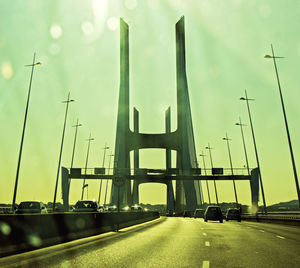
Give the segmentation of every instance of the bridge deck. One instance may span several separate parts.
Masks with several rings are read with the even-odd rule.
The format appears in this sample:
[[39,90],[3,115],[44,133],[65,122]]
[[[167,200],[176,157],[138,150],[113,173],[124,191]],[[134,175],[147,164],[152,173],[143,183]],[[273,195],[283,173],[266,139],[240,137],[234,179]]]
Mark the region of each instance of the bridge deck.
[[[252,176],[246,175],[196,175],[188,176],[174,175],[150,174],[152,175],[146,174],[148,175],[127,175],[126,174],[125,179],[130,180],[147,180],[151,181],[166,180],[166,181],[171,180],[250,180]],[[88,174],[74,175],[70,174],[68,178],[75,179],[110,179],[108,180],[113,179],[114,175],[92,174]]]

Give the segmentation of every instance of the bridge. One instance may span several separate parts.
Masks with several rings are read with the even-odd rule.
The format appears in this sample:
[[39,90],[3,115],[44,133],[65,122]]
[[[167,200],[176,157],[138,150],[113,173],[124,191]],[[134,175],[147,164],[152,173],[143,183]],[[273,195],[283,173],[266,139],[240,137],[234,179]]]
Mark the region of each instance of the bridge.
[[[231,174],[223,175],[223,169],[212,168],[210,176],[206,174],[201,175],[201,169],[198,168],[188,87],[186,72],[185,43],[185,33],[184,16],[175,24],[176,40],[176,67],[177,101],[177,129],[171,132],[171,111],[170,106],[165,112],[165,133],[152,134],[139,132],[139,113],[137,109],[133,108],[133,119],[134,131],[130,130],[129,124],[130,118],[130,108],[129,50],[129,26],[124,20],[120,18],[120,77],[119,98],[116,134],[113,175],[105,175],[105,170],[95,168],[95,174],[87,174],[79,169],[74,168],[69,171],[62,167],[62,191],[65,210],[69,210],[69,187],[71,179],[112,179],[111,198],[111,205],[128,206],[139,203],[139,185],[143,183],[163,183],[167,185],[167,209],[181,214],[185,210],[192,211],[201,206],[204,200],[202,191],[201,180],[213,180],[217,202],[218,203],[216,180],[232,180],[234,184],[236,180],[250,180],[253,212],[257,210],[259,194],[259,169],[254,169],[246,175],[237,175],[231,168]],[[139,169],[139,150],[147,148],[158,148],[165,149],[166,154],[165,161],[166,170],[146,169]],[[176,150],[176,168],[171,168],[171,150]],[[130,155],[131,150],[134,154],[134,168],[131,170]],[[176,183],[174,192],[172,181]],[[133,180],[133,190],[131,182]],[[84,192],[84,183],[82,191]]]
[[[198,267],[298,267],[300,262],[299,250],[300,242],[299,216],[288,218],[284,216],[280,219],[273,216],[244,215],[241,223],[232,221],[223,223],[211,222],[206,223],[201,219],[174,217],[161,217],[155,212],[73,213],[69,212],[69,188],[71,180],[100,180],[107,179],[113,181],[110,205],[127,206],[138,203],[139,197],[138,187],[142,183],[163,183],[167,185],[167,208],[178,213],[184,210],[194,210],[202,205],[204,201],[201,188],[201,181],[238,180],[248,180],[250,184],[252,205],[257,212],[259,192],[259,169],[254,167],[250,173],[244,169],[200,169],[196,164],[196,154],[185,66],[185,47],[184,18],[181,18],[176,25],[177,108],[177,130],[171,133],[170,116],[170,107],[165,111],[166,127],[165,133],[154,134],[140,133],[138,111],[134,108],[134,131],[129,130],[129,29],[124,20],[120,19],[120,86],[115,151],[116,160],[111,173],[104,169],[87,169],[62,167],[62,189],[65,212],[45,215],[5,215],[0,217],[0,238],[1,252],[5,257],[0,258],[0,267],[20,266],[29,267]],[[166,169],[143,169],[139,167],[139,150],[146,148],[160,148],[166,150]],[[177,150],[176,167],[171,168],[171,150]],[[130,151],[134,151],[134,169],[130,168]],[[172,180],[177,185],[174,192]],[[273,222],[272,224],[263,221]]]

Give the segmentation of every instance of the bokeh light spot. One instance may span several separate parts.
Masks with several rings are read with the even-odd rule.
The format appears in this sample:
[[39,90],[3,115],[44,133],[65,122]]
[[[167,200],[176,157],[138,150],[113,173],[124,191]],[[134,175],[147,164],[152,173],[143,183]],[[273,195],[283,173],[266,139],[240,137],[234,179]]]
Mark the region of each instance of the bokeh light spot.
[[109,29],[114,31],[115,30],[119,27],[119,21],[116,17],[112,17],[107,20],[107,25]]
[[62,34],[62,30],[61,26],[57,24],[53,24],[50,29],[50,33],[51,35],[54,39],[58,39]]
[[13,75],[13,69],[11,64],[10,61],[4,61],[1,66],[1,70],[2,76],[6,79],[10,79]]
[[52,55],[55,55],[59,53],[60,51],[60,47],[57,43],[53,43],[49,46],[49,50]]
[[8,224],[4,222],[0,222],[0,231],[2,234],[7,236],[8,235],[11,233],[11,228]]
[[80,218],[78,219],[77,219],[75,223],[77,227],[77,228],[82,229],[85,227],[85,220],[81,218]]
[[137,6],[137,1],[135,0],[125,0],[125,7],[130,10],[132,10],[136,8]]
[[91,35],[94,31],[94,26],[91,22],[87,21],[84,21],[81,26],[81,28],[84,34],[87,35]]
[[28,240],[29,244],[35,247],[40,247],[42,245],[42,241],[40,237],[36,235],[33,234],[28,236]]

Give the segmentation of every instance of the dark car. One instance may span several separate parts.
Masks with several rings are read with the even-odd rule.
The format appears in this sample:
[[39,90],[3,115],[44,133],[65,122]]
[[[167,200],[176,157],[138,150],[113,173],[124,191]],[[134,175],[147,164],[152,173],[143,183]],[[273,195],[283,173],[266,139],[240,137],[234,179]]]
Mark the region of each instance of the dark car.
[[184,211],[183,213],[183,217],[192,217],[193,213],[192,211]]
[[233,220],[237,220],[239,223],[241,220],[241,214],[239,209],[235,208],[229,208],[226,213],[226,221]]
[[204,216],[205,210],[203,209],[196,209],[194,213],[194,218],[204,218]]
[[24,201],[20,203],[15,210],[14,214],[22,214],[31,213],[46,214],[48,213],[47,209],[44,203],[39,201]]
[[73,212],[99,212],[99,207],[96,201],[92,200],[80,200],[79,202],[78,200],[73,209]]
[[171,210],[169,210],[166,212],[166,216],[169,217],[174,217],[175,216],[175,212]]
[[204,220],[206,223],[209,219],[210,220],[220,221],[221,224],[223,221],[223,215],[221,210],[219,206],[208,206],[205,212],[204,216]]
[[118,211],[117,206],[113,205],[115,206],[109,206],[105,207],[104,211],[107,212],[114,212]]
[[143,211],[143,208],[142,207],[138,205],[133,205],[135,206],[131,206],[130,210],[133,211]]

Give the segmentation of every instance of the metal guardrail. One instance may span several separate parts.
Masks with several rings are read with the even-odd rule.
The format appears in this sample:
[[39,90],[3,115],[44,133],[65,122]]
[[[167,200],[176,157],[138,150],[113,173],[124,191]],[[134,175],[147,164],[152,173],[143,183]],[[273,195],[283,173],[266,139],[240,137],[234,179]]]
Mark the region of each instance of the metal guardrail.
[[242,219],[244,220],[260,222],[273,223],[285,224],[292,225],[300,225],[300,214],[296,213],[297,214],[287,214],[281,213],[283,214],[277,213],[268,213],[268,215],[256,214],[257,215],[242,214]]
[[11,214],[12,212],[12,211],[11,207],[5,207],[7,206],[3,207],[0,207],[0,214]]

